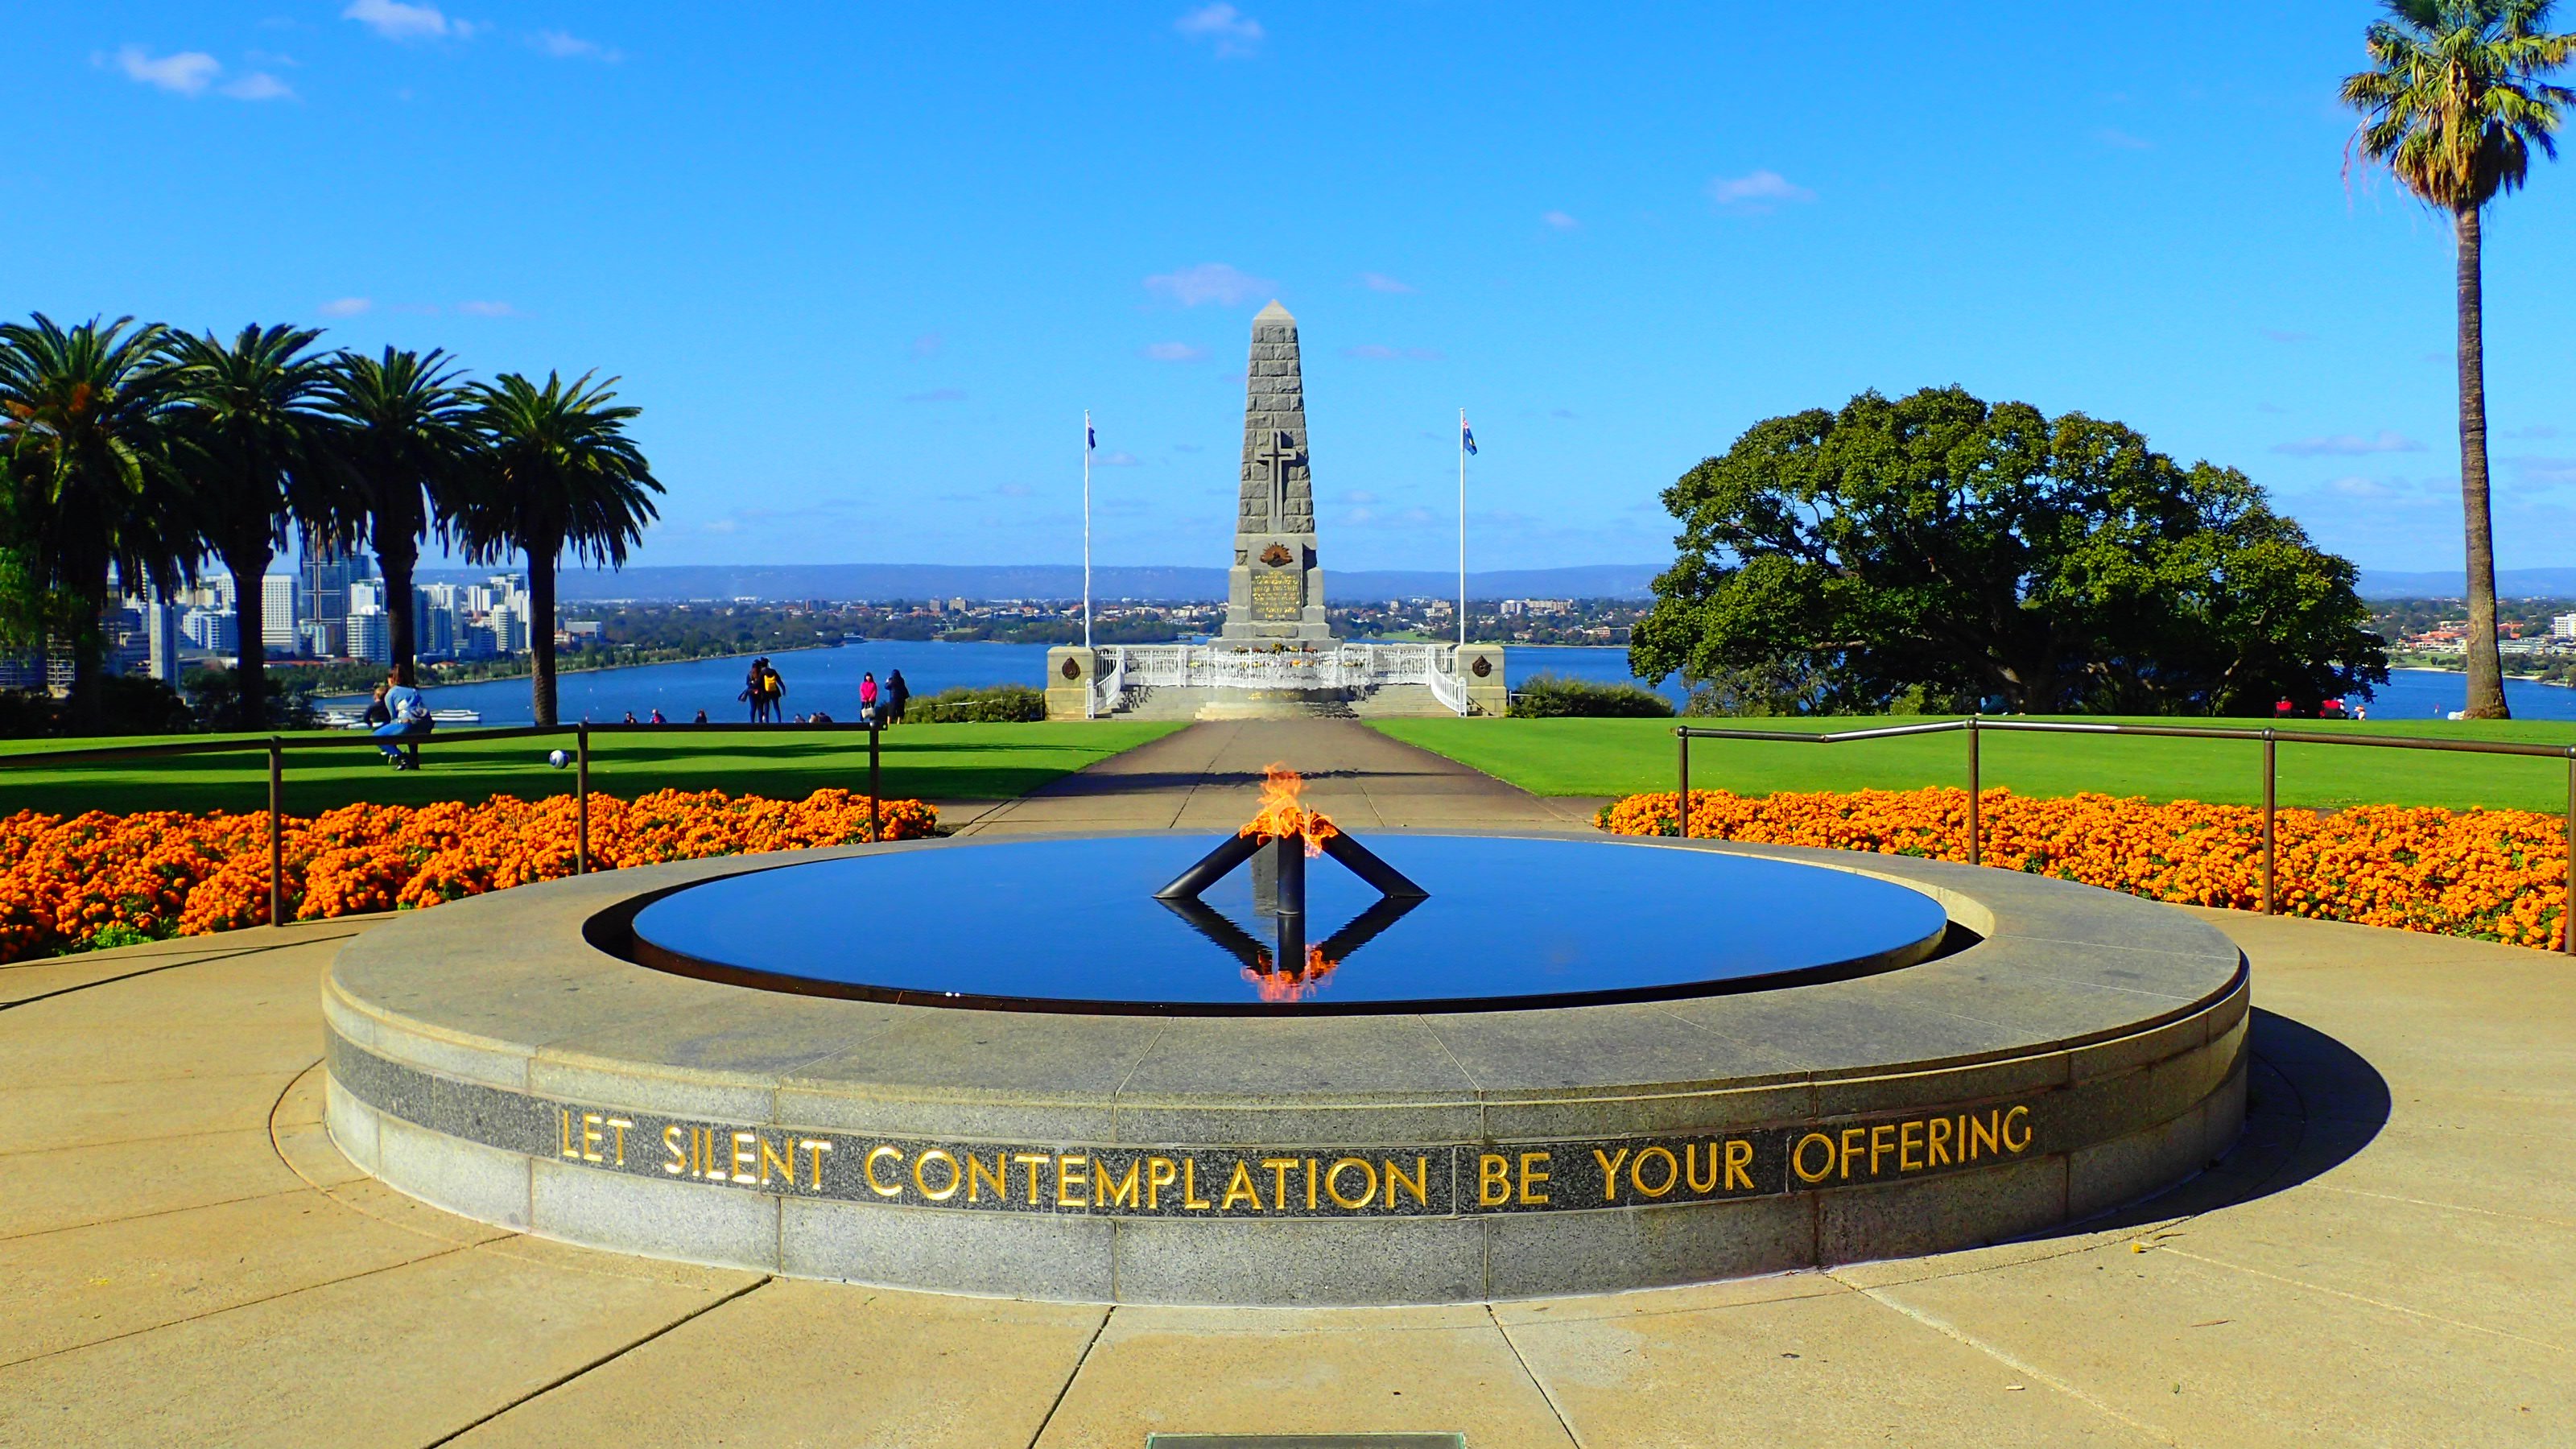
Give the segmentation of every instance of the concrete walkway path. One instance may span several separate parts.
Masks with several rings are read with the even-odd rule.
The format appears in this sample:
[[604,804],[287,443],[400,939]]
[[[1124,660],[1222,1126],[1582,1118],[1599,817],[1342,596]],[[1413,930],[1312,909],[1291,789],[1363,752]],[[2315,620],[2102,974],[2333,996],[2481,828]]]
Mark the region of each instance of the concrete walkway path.
[[[2576,1413],[2576,971],[2542,952],[2357,927],[2209,912],[2255,962],[2257,1067],[2248,1137],[2212,1173],[2118,1219],[1991,1249],[1694,1288],[1481,1307],[1317,1311],[1118,1308],[945,1298],[641,1260],[568,1247],[445,1215],[378,1186],[344,1161],[322,1133],[318,978],[359,920],[257,930],[0,968],[0,1283],[0,1445],[517,1446],[1143,1446],[1148,1432],[1463,1431],[1472,1447],[1737,1445],[2565,1445]],[[1269,758],[1320,764],[1319,804],[1376,826],[1552,824],[1548,807],[1359,736],[1227,724],[1188,731],[992,823],[1000,829],[1232,825]]]
[[1019,800],[1003,802],[960,828],[958,834],[1020,834],[1076,830],[1232,830],[1255,811],[1266,765],[1284,764],[1306,777],[1308,805],[1356,828],[1414,828],[1476,831],[1532,826],[1558,829],[1591,825],[1590,814],[1526,791],[1347,719],[1201,722],[1052,783]]

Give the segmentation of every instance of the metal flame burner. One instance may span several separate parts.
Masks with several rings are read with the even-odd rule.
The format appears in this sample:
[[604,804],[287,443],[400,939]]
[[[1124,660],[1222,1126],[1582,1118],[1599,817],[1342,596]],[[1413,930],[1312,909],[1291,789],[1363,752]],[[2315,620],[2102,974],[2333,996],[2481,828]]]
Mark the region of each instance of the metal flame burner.
[[632,958],[662,970],[778,990],[912,1003],[1039,1011],[1193,1015],[1382,1013],[1552,1007],[1773,989],[1906,967],[1941,949],[1949,918],[1928,894],[1879,877],[1779,860],[1600,840],[1409,835],[1379,837],[1381,856],[1336,832],[1318,844],[1349,870],[1310,871],[1298,842],[1156,836],[928,846],[756,871],[682,889],[647,904],[632,918]]

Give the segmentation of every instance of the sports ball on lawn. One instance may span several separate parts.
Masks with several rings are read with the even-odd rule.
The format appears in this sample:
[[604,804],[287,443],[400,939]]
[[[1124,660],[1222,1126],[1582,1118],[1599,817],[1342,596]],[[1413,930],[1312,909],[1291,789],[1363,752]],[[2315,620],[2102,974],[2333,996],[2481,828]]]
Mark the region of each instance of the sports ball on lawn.
[[564,768],[570,763],[571,757],[565,750],[555,749],[547,757],[549,764],[558,769]]

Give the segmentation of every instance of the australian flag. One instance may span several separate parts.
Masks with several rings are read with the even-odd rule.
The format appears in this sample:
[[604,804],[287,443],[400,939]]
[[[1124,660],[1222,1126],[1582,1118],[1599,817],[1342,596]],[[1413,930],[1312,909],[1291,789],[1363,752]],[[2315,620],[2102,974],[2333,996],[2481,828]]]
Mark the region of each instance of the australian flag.
[[1086,444],[1087,450],[1097,450],[1096,428],[1086,424]]
[[1462,417],[1461,426],[1461,445],[1464,452],[1472,456],[1476,454],[1478,450],[1472,430]]

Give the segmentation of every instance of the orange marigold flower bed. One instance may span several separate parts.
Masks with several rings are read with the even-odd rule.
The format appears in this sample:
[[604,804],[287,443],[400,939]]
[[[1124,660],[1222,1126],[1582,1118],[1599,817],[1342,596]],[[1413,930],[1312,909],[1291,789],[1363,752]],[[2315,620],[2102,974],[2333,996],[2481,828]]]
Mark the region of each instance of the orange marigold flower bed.
[[[2565,823],[2556,817],[2523,811],[2362,806],[2327,814],[2285,809],[2276,814],[2276,898],[2283,913],[2547,948],[2563,948],[2567,900]],[[2162,901],[2259,910],[2261,897],[2261,813],[2257,808],[2086,794],[2065,798],[2026,798],[1996,788],[1979,794],[1984,864],[2096,885]],[[1750,797],[1719,791],[1691,791],[1691,836],[1965,861],[1967,792],[1954,787],[1921,790],[1795,793]],[[1630,795],[1601,809],[1600,828],[1622,835],[1677,835],[1675,793]]]
[[[201,934],[265,922],[269,888],[268,820],[265,814],[85,813],[71,818],[23,811],[0,818],[0,963],[84,948],[96,942]],[[292,918],[310,919],[429,906],[491,890],[573,874],[577,825],[573,799],[559,796],[531,802],[498,795],[480,803],[403,807],[352,805],[316,816],[283,819],[282,895]],[[832,788],[795,802],[708,792],[659,791],[629,801],[593,796],[590,826],[593,863],[602,868],[869,841],[867,797]],[[920,839],[938,826],[934,806],[910,799],[881,801],[879,813],[885,840]]]

